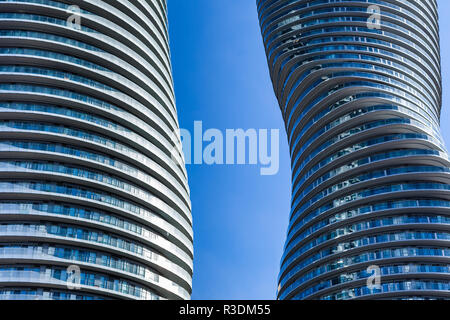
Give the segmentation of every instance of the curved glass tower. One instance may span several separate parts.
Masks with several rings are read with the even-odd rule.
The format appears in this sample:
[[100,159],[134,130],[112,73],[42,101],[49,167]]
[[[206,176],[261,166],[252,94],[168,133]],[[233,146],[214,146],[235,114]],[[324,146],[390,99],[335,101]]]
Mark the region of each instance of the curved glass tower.
[[0,299],[190,299],[193,268],[193,245],[192,222],[187,177],[181,152],[175,104],[168,39],[165,0],[103,1],[1,0],[0,5]]
[[258,0],[257,5],[263,38],[274,88],[286,126],[292,161],[292,209],[279,280],[278,299],[431,299],[450,298],[450,163],[440,132],[441,84],[437,4],[435,0],[421,1],[392,0],[364,1],[318,0],[314,1],[284,0]]

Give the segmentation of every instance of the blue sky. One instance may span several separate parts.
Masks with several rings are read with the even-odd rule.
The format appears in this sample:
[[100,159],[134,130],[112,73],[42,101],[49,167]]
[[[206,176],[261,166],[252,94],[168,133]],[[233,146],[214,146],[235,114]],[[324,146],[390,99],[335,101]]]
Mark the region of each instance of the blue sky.
[[[222,130],[244,128],[267,129],[280,128],[280,172],[273,176],[261,176],[259,166],[223,166],[191,165],[187,167],[188,171],[194,220],[195,248],[193,299],[275,299],[280,257],[284,243],[290,207],[290,165],[287,141],[279,109],[271,85],[259,28],[254,0],[202,0],[180,1],[169,0],[169,16],[172,58],[178,113],[181,127],[193,131],[194,121],[203,121],[203,129],[214,128]],[[450,32],[441,32],[444,85],[444,100],[442,123],[444,137],[449,145],[450,137]],[[450,0],[438,0],[441,13],[441,31],[450,31]]]

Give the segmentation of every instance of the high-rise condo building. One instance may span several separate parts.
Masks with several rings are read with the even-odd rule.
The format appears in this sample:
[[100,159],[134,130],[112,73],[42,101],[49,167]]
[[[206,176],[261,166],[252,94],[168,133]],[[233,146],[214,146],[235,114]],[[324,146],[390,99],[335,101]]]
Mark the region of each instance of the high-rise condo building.
[[332,0],[257,0],[257,8],[272,81],[286,127],[292,162],[292,209],[279,277],[278,299],[433,299],[450,298],[450,162],[440,131],[440,113],[442,104],[439,35],[437,4],[435,0],[408,1],[404,0],[356,1]]
[[99,0],[0,0],[0,299],[190,299],[193,269],[193,242],[192,221],[187,177],[180,146],[168,41],[166,0],[103,1]]

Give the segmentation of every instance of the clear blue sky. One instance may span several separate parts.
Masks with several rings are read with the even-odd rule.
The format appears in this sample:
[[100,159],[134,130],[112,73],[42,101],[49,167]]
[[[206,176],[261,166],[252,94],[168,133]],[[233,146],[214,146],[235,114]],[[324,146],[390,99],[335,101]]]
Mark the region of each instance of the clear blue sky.
[[[195,249],[193,299],[275,299],[277,279],[288,219],[290,199],[290,163],[286,137],[280,113],[271,85],[259,28],[254,0],[193,0],[189,1],[169,0],[169,14],[171,45],[176,97],[181,127],[192,130],[194,121],[201,120],[205,129],[216,128],[221,130],[243,128],[267,129],[280,128],[280,172],[274,176],[260,176],[258,166],[207,166],[189,165],[188,170],[194,219]],[[444,102],[442,118],[443,133],[448,146],[450,142],[450,0],[437,0],[440,4],[444,85]]]

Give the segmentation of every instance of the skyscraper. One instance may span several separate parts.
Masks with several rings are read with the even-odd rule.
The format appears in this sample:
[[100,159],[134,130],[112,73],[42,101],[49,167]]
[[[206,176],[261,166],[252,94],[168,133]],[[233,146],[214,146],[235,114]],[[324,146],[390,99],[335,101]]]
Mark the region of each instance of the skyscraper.
[[0,2],[0,299],[190,299],[193,268],[193,235],[188,183],[180,146],[168,41],[166,0],[107,1],[95,0],[78,1],[19,0]]
[[449,159],[440,131],[441,91],[440,54],[437,4],[435,0],[421,1],[390,0],[372,1],[314,0],[257,0],[257,8],[272,81],[286,127],[292,162],[292,208],[279,278],[278,299],[431,299],[450,298],[450,188]]

